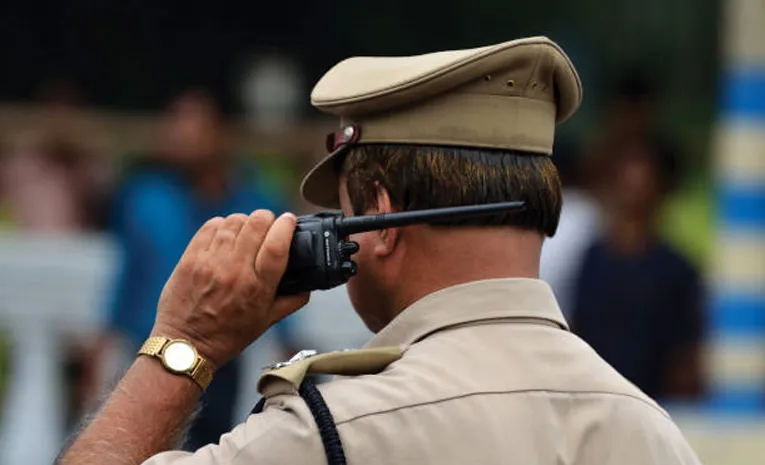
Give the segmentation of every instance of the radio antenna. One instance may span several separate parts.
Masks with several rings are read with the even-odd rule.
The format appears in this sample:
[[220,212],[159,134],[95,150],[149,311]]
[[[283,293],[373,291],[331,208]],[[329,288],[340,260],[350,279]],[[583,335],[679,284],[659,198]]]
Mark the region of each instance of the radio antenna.
[[515,212],[523,210],[525,202],[521,201],[510,201],[486,204],[450,207],[400,212],[354,217],[346,217],[337,219],[335,225],[340,236],[394,227],[399,227],[430,222],[440,220],[456,220],[478,216],[484,216],[499,213]]

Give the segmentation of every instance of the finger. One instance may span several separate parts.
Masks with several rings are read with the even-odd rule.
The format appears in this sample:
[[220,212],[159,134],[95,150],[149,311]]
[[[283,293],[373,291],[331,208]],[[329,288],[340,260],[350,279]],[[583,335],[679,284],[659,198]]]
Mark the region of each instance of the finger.
[[228,229],[238,236],[246,223],[248,219],[248,215],[240,213],[230,214],[226,219],[226,223],[224,227]]
[[296,218],[291,212],[280,216],[271,226],[255,259],[255,272],[261,282],[271,288],[276,289],[277,285],[285,271],[288,259],[291,240],[296,224]]
[[183,255],[195,255],[207,249],[215,236],[218,229],[224,224],[225,220],[221,217],[215,217],[208,220],[197,232],[188,245]]
[[271,323],[272,325],[280,321],[306,305],[309,301],[310,297],[310,293],[301,294],[292,296],[285,296],[277,298],[271,308]]
[[237,237],[245,224],[247,222],[248,216],[243,214],[232,214],[227,217],[222,225],[218,229],[208,250],[214,251],[232,247],[235,242]]
[[250,214],[237,239],[235,245],[235,250],[237,254],[247,260],[247,263],[253,264],[260,248],[264,240],[269,229],[274,222],[274,214],[267,210],[257,210]]

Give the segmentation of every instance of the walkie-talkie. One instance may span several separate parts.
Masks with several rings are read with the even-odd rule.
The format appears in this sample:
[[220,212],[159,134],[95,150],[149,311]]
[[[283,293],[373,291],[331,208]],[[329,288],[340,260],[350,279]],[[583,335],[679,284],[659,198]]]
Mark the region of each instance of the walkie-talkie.
[[346,239],[348,235],[368,231],[426,223],[442,220],[455,220],[470,217],[518,211],[524,209],[524,201],[512,201],[496,203],[442,208],[353,217],[344,217],[338,213],[326,212],[298,217],[296,227],[292,241],[287,269],[277,290],[277,295],[292,295],[315,290],[327,290],[346,283],[357,272],[356,263],[351,260],[351,256],[360,250],[358,243]]

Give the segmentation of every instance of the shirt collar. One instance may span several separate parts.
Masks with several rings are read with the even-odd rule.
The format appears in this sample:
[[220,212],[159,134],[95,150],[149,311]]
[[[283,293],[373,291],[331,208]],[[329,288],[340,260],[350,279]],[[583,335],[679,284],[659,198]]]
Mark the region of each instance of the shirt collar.
[[446,288],[427,295],[406,308],[368,342],[367,348],[397,345],[410,345],[439,330],[457,325],[496,319],[540,319],[553,323],[568,331],[568,326],[549,285],[542,280],[519,278],[507,278],[476,281]]

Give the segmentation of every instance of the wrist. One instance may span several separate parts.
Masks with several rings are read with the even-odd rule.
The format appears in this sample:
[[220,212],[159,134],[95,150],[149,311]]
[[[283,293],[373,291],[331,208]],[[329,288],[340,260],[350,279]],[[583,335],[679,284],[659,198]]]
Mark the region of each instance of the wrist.
[[166,371],[174,375],[191,379],[204,391],[212,381],[214,370],[213,365],[205,357],[200,355],[196,347],[189,340],[179,337],[162,336],[150,336],[138,351],[138,356],[144,356],[158,360]]
[[152,357],[147,357],[141,356],[136,359],[133,366],[140,372],[147,381],[150,380],[147,384],[152,386],[152,388],[165,393],[186,393],[189,395],[200,397],[203,392],[195,381],[189,377],[175,375],[164,368],[160,360]]
[[156,323],[148,337],[164,337],[173,340],[181,340],[186,341],[193,346],[199,356],[205,359],[210,365],[213,371],[217,370],[223,363],[215,350],[211,349],[210,347],[200,335],[192,332],[178,329],[174,326]]

